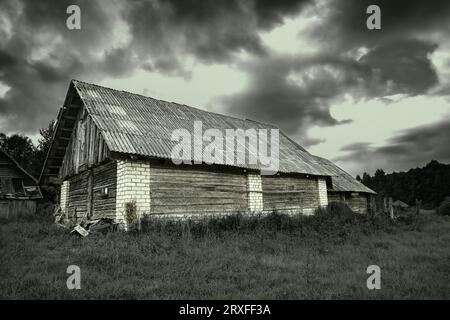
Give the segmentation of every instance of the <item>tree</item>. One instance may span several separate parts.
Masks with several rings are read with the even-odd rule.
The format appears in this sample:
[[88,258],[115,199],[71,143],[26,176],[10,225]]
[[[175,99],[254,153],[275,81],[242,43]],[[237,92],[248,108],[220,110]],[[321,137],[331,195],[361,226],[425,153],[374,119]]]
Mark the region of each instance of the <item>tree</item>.
[[35,153],[35,157],[32,166],[32,170],[35,172],[36,176],[39,176],[42,169],[49,149],[52,141],[55,130],[55,120],[52,120],[47,126],[39,130],[41,137],[38,141],[38,145]]
[[53,119],[48,125],[48,126],[39,130],[41,137],[38,141],[38,146],[35,147],[30,138],[24,135],[18,134],[14,134],[8,137],[5,133],[0,133],[0,148],[4,149],[11,156],[26,170],[32,175],[37,178],[39,177],[41,171],[54,134],[55,126],[55,122]]
[[374,175],[375,178],[383,178],[385,175],[385,173],[383,169],[377,169]]
[[20,164],[25,170],[29,171],[32,169],[32,165],[36,149],[33,144],[30,138],[26,136],[19,134],[15,134],[7,137],[3,132],[0,136],[0,147],[4,150]]
[[415,204],[416,199],[421,200],[424,208],[434,208],[440,204],[447,196],[450,196],[450,164],[443,164],[433,160],[422,168],[411,169],[406,172],[395,172],[387,174],[381,169],[377,170],[373,177],[366,173],[363,174],[362,183],[377,192],[379,198],[388,197],[392,197],[396,200],[401,200],[411,205]]
[[37,149],[46,156],[52,140],[55,130],[55,120],[52,120],[48,125],[46,128],[43,128],[39,130],[41,137],[38,141],[38,144]]

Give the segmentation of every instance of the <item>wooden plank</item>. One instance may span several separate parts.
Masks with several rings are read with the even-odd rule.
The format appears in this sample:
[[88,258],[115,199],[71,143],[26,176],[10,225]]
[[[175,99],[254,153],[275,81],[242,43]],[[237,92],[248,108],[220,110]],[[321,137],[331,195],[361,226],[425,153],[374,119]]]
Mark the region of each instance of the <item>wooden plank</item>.
[[151,213],[206,213],[218,213],[247,211],[247,195],[246,186],[247,182],[245,173],[239,172],[217,172],[206,169],[202,170],[198,168],[177,168],[162,165],[164,166],[151,166],[150,198],[151,202]]
[[284,175],[278,176],[262,176],[263,206],[265,210],[297,209],[319,207],[317,182],[315,179],[307,178],[302,176]]

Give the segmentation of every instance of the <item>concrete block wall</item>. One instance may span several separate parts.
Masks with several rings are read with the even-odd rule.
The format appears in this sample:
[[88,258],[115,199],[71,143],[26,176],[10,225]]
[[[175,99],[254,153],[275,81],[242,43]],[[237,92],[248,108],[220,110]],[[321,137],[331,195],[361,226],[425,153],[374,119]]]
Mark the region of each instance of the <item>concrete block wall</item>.
[[248,208],[250,212],[263,212],[263,201],[262,184],[261,177],[260,173],[247,173],[247,180],[248,202]]
[[328,206],[328,195],[327,190],[326,179],[322,177],[318,177],[317,179],[318,187],[318,197],[319,205],[320,207],[324,207]]
[[69,192],[70,182],[68,181],[64,181],[61,186],[60,193],[60,206],[62,214],[67,214],[68,200],[69,196]]
[[117,179],[116,202],[116,221],[124,225],[125,229],[127,229],[127,225],[125,207],[127,202],[135,202],[137,211],[137,216],[141,217],[145,214],[150,214],[150,166],[149,162],[132,160],[121,160],[117,162]]

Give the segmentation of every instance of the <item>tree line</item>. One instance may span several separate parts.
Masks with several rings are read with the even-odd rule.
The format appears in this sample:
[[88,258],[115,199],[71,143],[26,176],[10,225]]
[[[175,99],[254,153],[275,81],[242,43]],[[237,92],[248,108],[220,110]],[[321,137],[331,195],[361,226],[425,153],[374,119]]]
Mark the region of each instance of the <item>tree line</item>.
[[416,199],[421,201],[425,208],[436,208],[446,197],[450,196],[450,164],[444,164],[433,160],[421,168],[417,168],[411,169],[406,172],[395,172],[387,174],[381,169],[376,170],[375,174],[372,176],[367,173],[363,174],[362,178],[358,175],[356,178],[368,187],[377,192],[379,197],[391,197],[395,200],[400,200],[410,205],[415,205]]
[[20,134],[14,134],[10,135],[0,132],[0,148],[7,152],[11,156],[29,173],[36,178],[38,178],[40,174],[48,151],[51,143],[55,128],[55,122],[53,119],[47,126],[39,130],[40,137],[36,146],[34,145],[32,141],[28,136]]

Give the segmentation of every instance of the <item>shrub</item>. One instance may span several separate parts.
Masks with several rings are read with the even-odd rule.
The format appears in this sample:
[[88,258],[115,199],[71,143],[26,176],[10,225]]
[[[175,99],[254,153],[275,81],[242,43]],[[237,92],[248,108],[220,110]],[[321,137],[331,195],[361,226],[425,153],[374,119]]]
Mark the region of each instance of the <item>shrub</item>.
[[137,210],[136,203],[133,201],[129,202],[126,202],[125,204],[126,222],[130,224],[136,222],[137,218]]
[[437,210],[437,214],[446,216],[450,216],[450,197],[446,197],[442,203],[440,205]]

